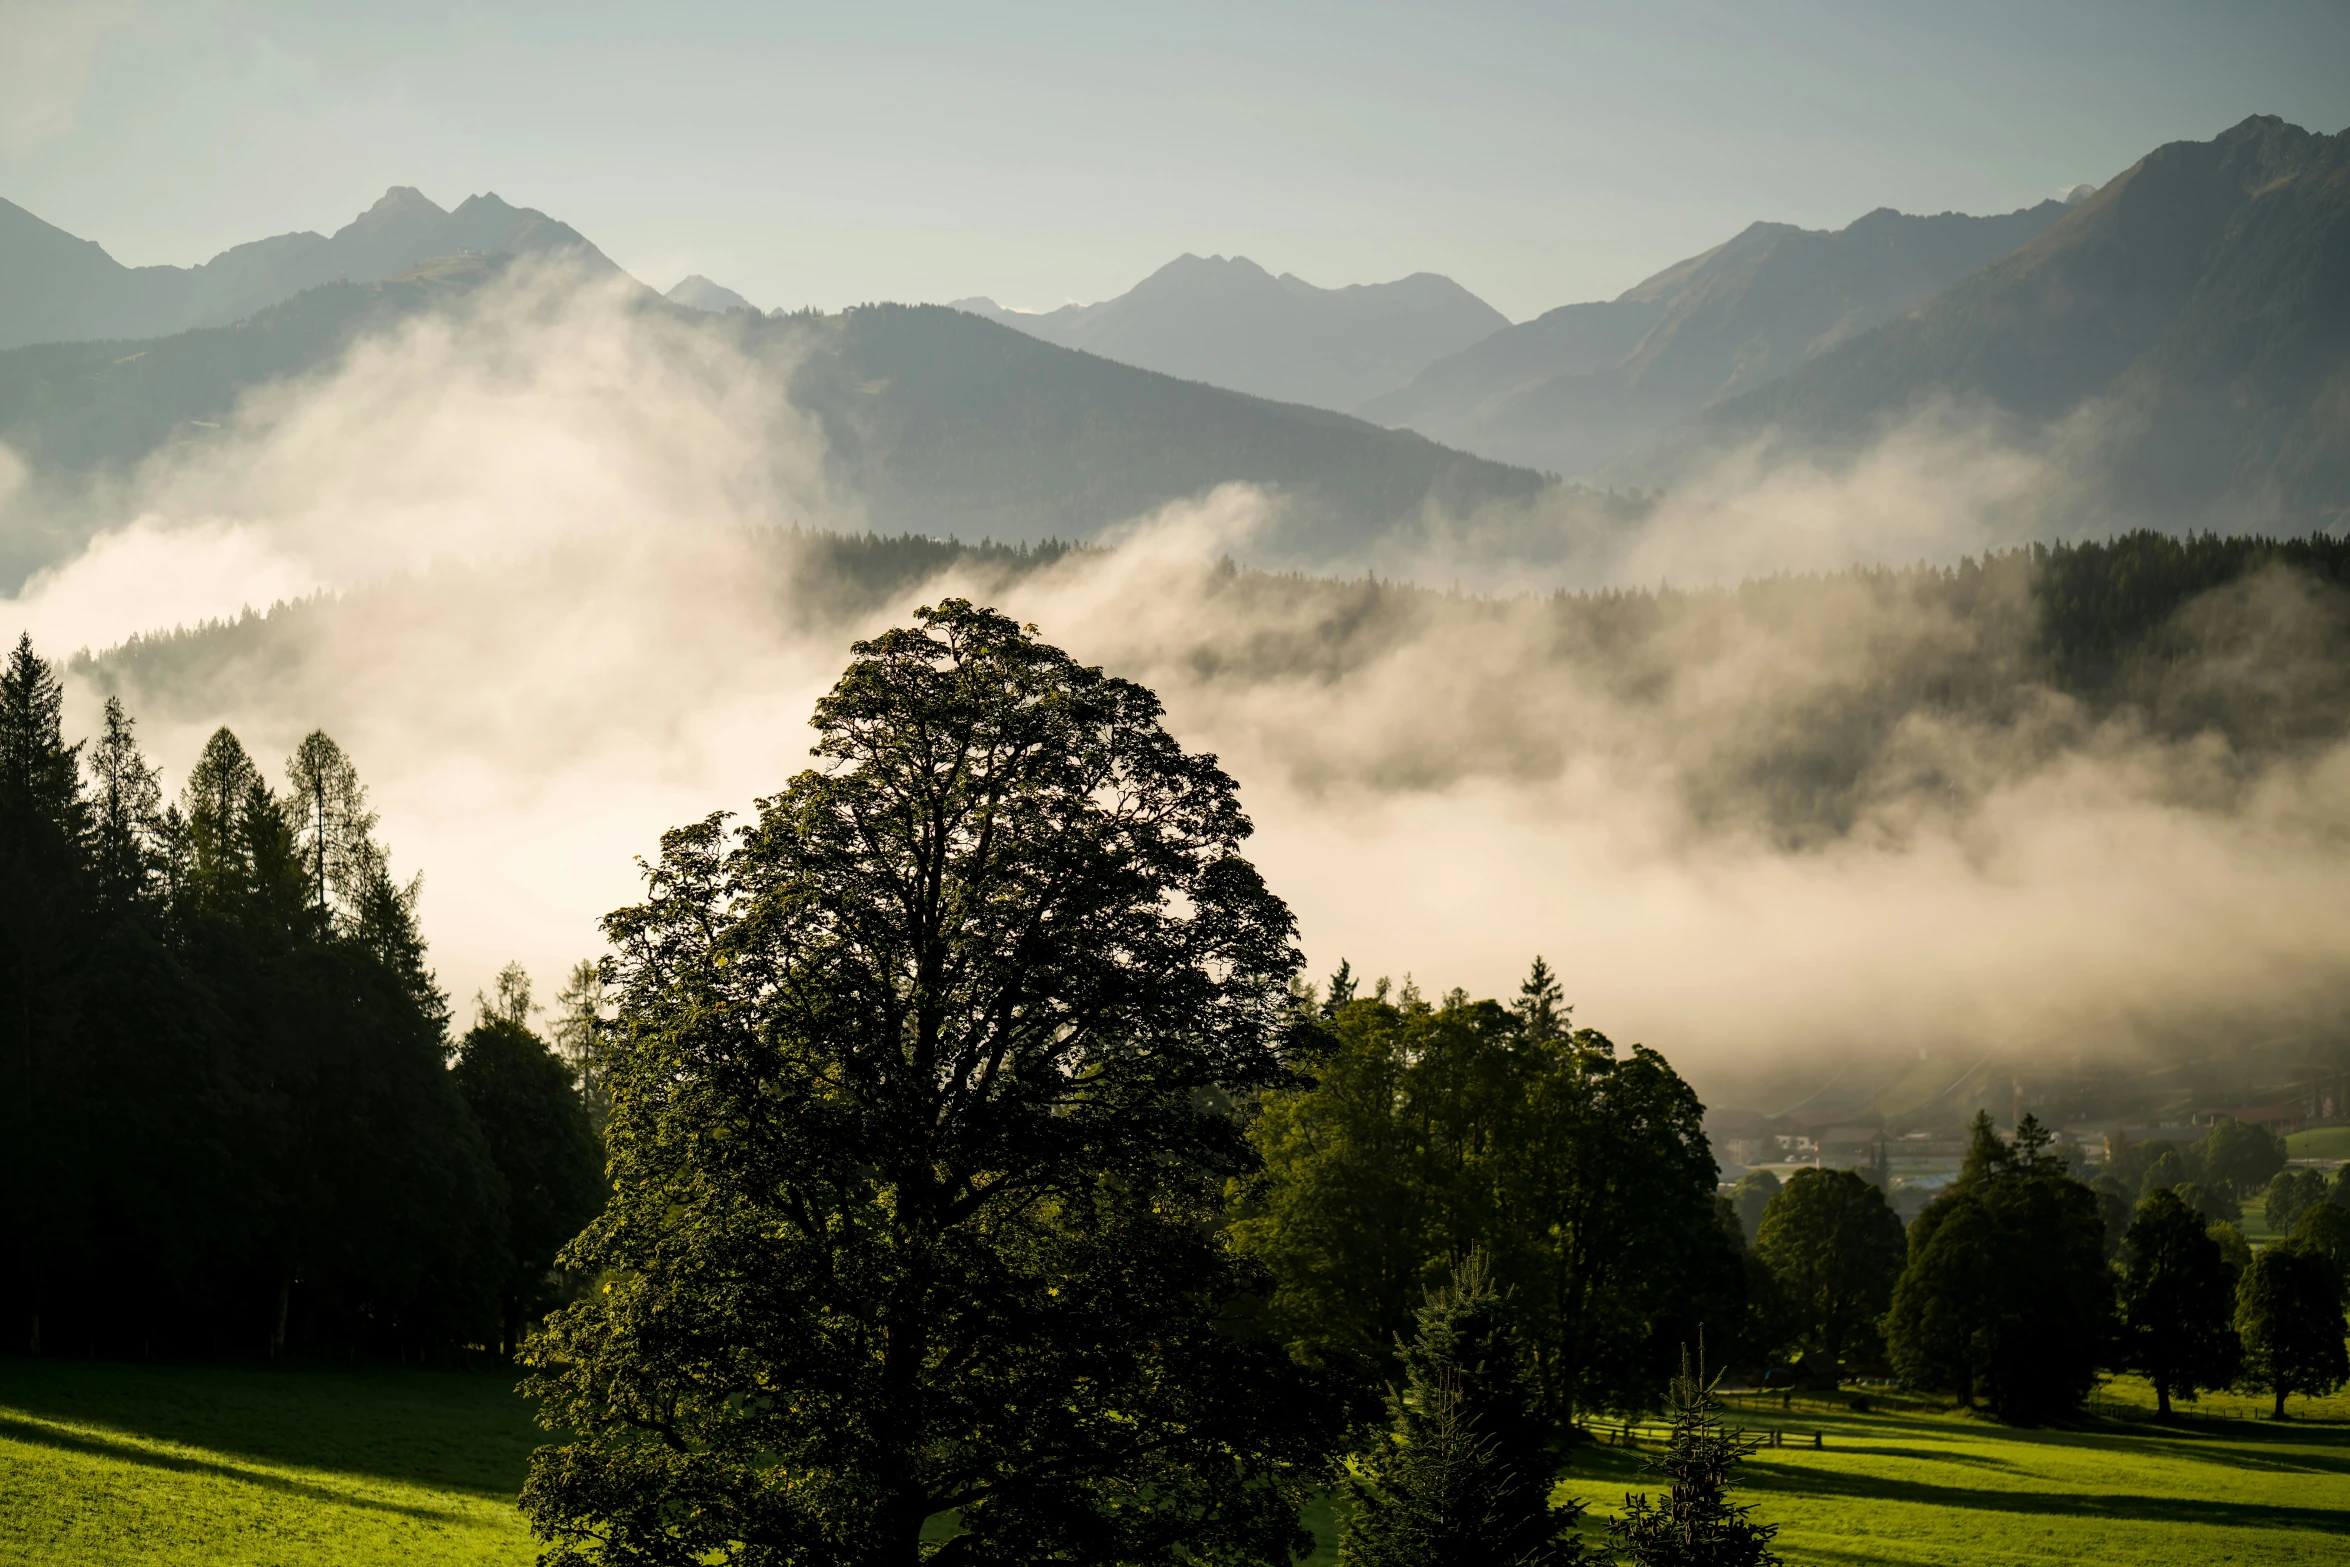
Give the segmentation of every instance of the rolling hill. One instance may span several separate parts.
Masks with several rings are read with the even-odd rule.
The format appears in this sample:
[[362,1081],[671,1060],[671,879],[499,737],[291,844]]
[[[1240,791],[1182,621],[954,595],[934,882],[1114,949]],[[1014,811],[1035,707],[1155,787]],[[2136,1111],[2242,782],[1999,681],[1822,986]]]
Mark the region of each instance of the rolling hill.
[[150,338],[206,326],[226,325],[323,283],[379,281],[428,259],[454,256],[558,252],[599,271],[613,265],[578,232],[534,209],[514,207],[493,194],[473,196],[448,212],[411,187],[393,187],[376,204],[330,237],[306,230],[239,245],[196,267],[123,267],[95,243],[65,233],[12,203],[0,199],[0,350],[31,343]]
[[1432,361],[1456,352],[1509,325],[1506,317],[1448,278],[1423,272],[1389,283],[1324,289],[1285,273],[1276,278],[1248,258],[1186,254],[1114,299],[1034,314],[1005,310],[984,297],[955,301],[953,306],[1051,342],[1128,364],[1273,399],[1341,410],[1399,385]]
[[1716,249],[1677,264],[1611,301],[1567,305],[1432,363],[1404,386],[1360,404],[1355,411],[1382,424],[1411,428],[1462,448],[1575,476],[1595,473],[1691,418],[1708,405],[1769,381],[1875,325],[1927,301],[1946,286],[2026,241],[2065,214],[2066,204],[2052,200],[2001,216],[1910,215],[1879,208],[1837,232],[1814,231],[1777,223],[1756,223]]

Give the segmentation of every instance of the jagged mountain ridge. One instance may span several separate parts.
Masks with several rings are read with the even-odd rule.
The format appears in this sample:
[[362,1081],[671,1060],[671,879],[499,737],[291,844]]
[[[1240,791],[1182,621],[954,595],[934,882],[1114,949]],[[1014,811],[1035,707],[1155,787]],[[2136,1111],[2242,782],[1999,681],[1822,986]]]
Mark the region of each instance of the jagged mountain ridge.
[[1114,299],[1034,314],[1001,309],[992,300],[976,297],[952,302],[958,308],[1051,342],[1136,366],[1276,400],[1341,410],[1403,382],[1428,362],[1474,343],[1509,324],[1506,317],[1447,277],[1424,272],[1386,283],[1321,288],[1288,273],[1275,277],[1247,258],[1185,254]]
[[2253,116],[2208,142],[2176,142],[2158,148],[2034,240],[1926,304],[1713,411],[1699,435],[1651,463],[1664,476],[1724,444],[1769,437],[1780,450],[1849,448],[1933,401],[1988,418],[2012,440],[2046,440],[2097,503],[2144,520],[2326,527],[2350,518],[2350,132],[2318,136],[2271,116]]
[[[1529,499],[1544,488],[1542,477],[1326,410],[1283,404],[1075,353],[945,307],[870,306],[829,317],[771,318],[742,310],[718,316],[671,304],[644,290],[627,308],[670,311],[691,329],[732,335],[742,351],[771,365],[825,434],[827,477],[878,526],[1003,540],[1078,539],[1226,481],[1251,481],[1283,492],[1300,535],[1345,540],[1416,522],[1431,501],[1458,509]],[[250,390],[330,368],[356,340],[440,305],[495,276],[505,262],[478,258],[463,265],[410,270],[379,284],[324,284],[230,326],[137,342],[38,344],[0,352],[0,441],[24,459],[37,479],[71,485],[94,475],[124,475],[169,442],[214,440]],[[74,547],[71,538],[0,538],[0,574],[21,576]]]
[[1913,308],[1980,266],[2013,250],[2065,214],[2065,203],[2051,200],[2011,213],[1983,218],[1953,213],[1917,217],[1881,207],[1836,232],[1759,221],[1716,248],[1676,264],[1609,301],[1564,306],[1429,365],[1403,387],[1359,405],[1355,411],[1380,423],[1411,428],[1469,450],[1574,476],[1600,472],[1716,402],[1774,378],[1884,320]]
[[576,230],[534,209],[514,207],[494,194],[471,195],[453,211],[444,210],[413,187],[397,186],[331,237],[304,230],[235,246],[197,267],[124,267],[96,243],[73,236],[6,200],[0,200],[0,350],[32,343],[152,338],[236,321],[312,287],[335,281],[376,282],[427,260],[460,255],[559,253],[592,270],[618,270]]

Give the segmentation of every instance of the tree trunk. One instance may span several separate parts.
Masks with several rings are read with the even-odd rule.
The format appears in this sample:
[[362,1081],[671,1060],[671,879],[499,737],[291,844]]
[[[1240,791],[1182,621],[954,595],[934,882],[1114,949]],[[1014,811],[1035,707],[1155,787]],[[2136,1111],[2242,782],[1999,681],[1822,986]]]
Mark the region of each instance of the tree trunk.
[[2286,1418],[2285,1404],[2287,1389],[2284,1381],[2280,1378],[2274,1385],[2274,1396],[2272,1418],[2280,1421]]
[[269,1340],[269,1357],[274,1360],[280,1357],[286,1344],[290,1307],[291,1273],[289,1268],[282,1276],[273,1324]]
[[2157,1396],[2157,1420],[2167,1421],[2172,1418],[2172,1413],[2169,1384],[2167,1378],[2158,1376],[2154,1379],[2154,1386]]

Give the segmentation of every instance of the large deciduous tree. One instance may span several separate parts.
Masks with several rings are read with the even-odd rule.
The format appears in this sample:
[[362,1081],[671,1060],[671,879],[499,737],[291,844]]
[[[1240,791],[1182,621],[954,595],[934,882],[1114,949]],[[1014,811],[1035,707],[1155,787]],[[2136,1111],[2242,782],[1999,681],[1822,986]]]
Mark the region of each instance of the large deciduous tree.
[[2146,1375],[2156,1390],[2158,1419],[2171,1419],[2173,1394],[2227,1386],[2238,1372],[2238,1346],[2231,1322],[2236,1277],[2204,1218],[2170,1189],[2159,1189],[2142,1200],[2125,1235],[2122,1288],[2124,1364]]
[[2253,1257],[2237,1286],[2235,1325],[2243,1347],[2243,1384],[2273,1395],[2272,1418],[2284,1419],[2288,1394],[2325,1395],[2350,1380],[2350,1361],[2346,1361],[2342,1282],[2331,1261],[2317,1252],[2289,1243],[2266,1247]]
[[666,834],[646,903],[610,916],[622,1030],[608,1133],[614,1197],[566,1257],[604,1276],[596,1292],[552,1317],[527,1348],[548,1422],[574,1439],[535,1455],[524,1503],[554,1562],[910,1563],[923,1558],[925,1520],[955,1513],[959,1526],[931,1561],[1272,1560],[1303,1544],[1297,1508],[1322,1483],[1346,1406],[1245,1318],[1263,1279],[1218,1233],[1225,1185],[1257,1164],[1228,1103],[1280,1080],[1294,951],[1291,916],[1238,851],[1250,828],[1226,774],[1167,735],[1150,691],[1082,666],[997,613],[952,600],[867,643],[816,711],[819,766],[794,778],[738,836],[717,817]]
[[2287,1165],[2287,1152],[2283,1139],[2263,1127],[2223,1117],[2196,1147],[2197,1173],[2204,1184],[2222,1189],[2230,1202],[2238,1202],[2262,1188]]
[[1754,1248],[1774,1276],[1787,1327],[1795,1333],[1803,1349],[1821,1351],[1832,1359],[1874,1357],[1882,1345],[1877,1329],[1905,1260],[1904,1230],[1877,1185],[1851,1170],[1799,1169],[1769,1203]]

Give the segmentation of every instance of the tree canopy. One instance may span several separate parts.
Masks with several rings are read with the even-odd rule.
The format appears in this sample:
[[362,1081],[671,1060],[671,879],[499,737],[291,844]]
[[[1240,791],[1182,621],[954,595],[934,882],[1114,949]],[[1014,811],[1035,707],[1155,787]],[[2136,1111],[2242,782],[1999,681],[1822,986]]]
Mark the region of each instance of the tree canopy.
[[2122,1287],[2124,1365],[2145,1375],[2156,1389],[2158,1418],[2170,1419],[2172,1396],[2228,1386],[2238,1372],[2239,1352],[2231,1321],[2237,1271],[2224,1256],[2205,1219],[2172,1190],[2158,1189],[2142,1200],[2125,1235]]
[[0,1050],[12,1198],[0,1216],[0,1284],[13,1342],[31,1351],[277,1354],[309,1347],[411,1354],[492,1339],[505,1195],[488,1150],[445,1068],[447,1004],[431,977],[414,916],[417,883],[395,883],[354,765],[323,732],[300,742],[281,794],[230,730],[213,733],[171,805],[122,702],[109,697],[90,743],[66,743],[59,676],[21,637],[0,673]]
[[1948,1390],[1968,1404],[1981,1394],[2003,1420],[2034,1421],[2068,1413],[2086,1399],[2104,1357],[2114,1308],[2114,1283],[2105,1256],[2105,1227],[2095,1193],[2068,1176],[2063,1160],[2047,1152],[2048,1134],[2027,1115],[2011,1141],[1998,1136],[1986,1114],[1978,1114],[1961,1176],[1910,1225],[1905,1264],[1884,1323],[1893,1365],[1911,1384]]
[[866,643],[815,713],[818,759],[734,834],[715,816],[665,835],[644,903],[610,916],[620,1006],[610,1134],[614,1199],[566,1255],[604,1284],[554,1316],[528,1347],[549,1424],[574,1438],[535,1456],[524,1502],[554,1561],[690,1562],[733,1548],[776,1563],[913,1562],[930,1517],[954,1511],[960,1530],[932,1560],[1277,1558],[1300,1543],[1297,1504],[1322,1483],[1348,1406],[1329,1383],[1244,1322],[1263,1275],[1219,1233],[1223,1191],[1258,1165],[1229,1104],[1283,1080],[1288,987],[1297,965],[1289,914],[1238,850],[1250,830],[1229,777],[1167,736],[1150,692],[1078,664],[1002,616],[953,599]]
[[1876,1185],[1852,1170],[1815,1169],[1797,1170],[1766,1208],[1754,1249],[1776,1280],[1786,1324],[1804,1350],[1816,1350],[1836,1359],[1873,1359],[1882,1347],[1876,1324],[1888,1306],[1905,1257],[1903,1228]]
[[1539,959],[1511,1007],[1454,991],[1437,1003],[1382,983],[1308,1022],[1313,1083],[1267,1093],[1250,1133],[1266,1157],[1266,1177],[1233,1226],[1238,1243],[1265,1262],[1279,1283],[1270,1309],[1281,1331],[1320,1352],[1384,1366],[1389,1346],[1409,1336],[1417,1301],[1474,1247],[1490,1255],[1548,1418],[1565,1426],[1582,1407],[1638,1407],[1663,1392],[1676,1344],[1709,1325],[1718,1340],[1736,1342],[1746,1326],[1746,1284],[1735,1223],[1724,1224],[1697,1097],[1660,1055],[1637,1044],[1626,1051],[1595,1029],[1574,1028],[1550,969]]

